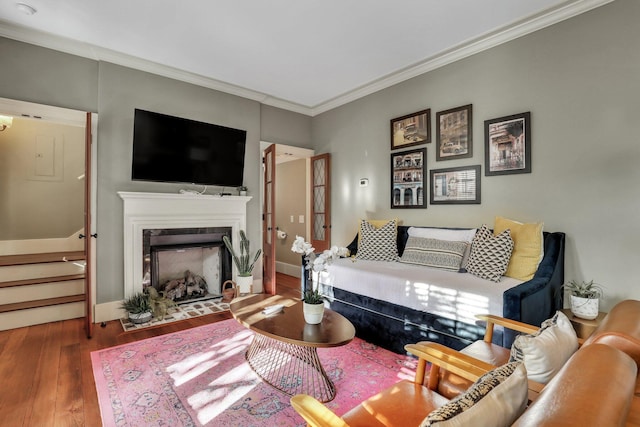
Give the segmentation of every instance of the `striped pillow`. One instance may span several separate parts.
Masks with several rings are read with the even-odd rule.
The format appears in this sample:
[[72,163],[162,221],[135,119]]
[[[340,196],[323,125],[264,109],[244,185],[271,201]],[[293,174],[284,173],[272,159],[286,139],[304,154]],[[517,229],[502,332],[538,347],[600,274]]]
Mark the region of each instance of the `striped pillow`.
[[451,241],[409,236],[402,256],[400,262],[450,270],[455,271],[459,271],[465,251],[468,245],[468,242],[458,241]]

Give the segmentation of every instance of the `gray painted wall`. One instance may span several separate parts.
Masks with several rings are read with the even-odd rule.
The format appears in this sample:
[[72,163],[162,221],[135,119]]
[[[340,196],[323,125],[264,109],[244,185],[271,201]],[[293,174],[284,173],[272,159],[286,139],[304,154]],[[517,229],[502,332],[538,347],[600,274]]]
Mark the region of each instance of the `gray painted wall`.
[[[78,180],[79,176],[84,174],[85,164],[84,152],[85,144],[85,134],[84,127],[73,126],[16,117],[10,129],[0,133],[0,240],[14,240],[66,238],[84,228],[84,180]],[[51,147],[38,147],[38,142],[50,142],[54,149],[53,155],[46,149]],[[36,157],[36,153],[44,153],[42,157]],[[37,167],[37,161],[41,163],[42,168]]]
[[[639,274],[635,267],[640,260],[638,214],[640,210],[640,147],[635,116],[640,109],[640,50],[636,47],[640,36],[640,1],[620,0],[590,12],[397,85],[313,118],[312,129],[315,151],[332,153],[332,210],[333,244],[349,244],[356,231],[358,218],[398,218],[406,225],[467,226],[493,225],[495,215],[500,215],[527,222],[545,221],[545,230],[567,232],[566,279],[593,279],[606,287],[605,309],[622,298],[640,298]],[[481,164],[484,176],[484,120],[530,111],[532,119],[532,174],[482,177],[482,205],[429,205],[427,209],[390,209],[390,159],[389,120],[430,107],[433,126],[436,112],[473,103],[473,158],[436,162],[435,143],[427,145],[427,169]],[[370,184],[365,189],[358,186],[359,178],[369,178]]]
[[[262,171],[259,141],[268,139],[295,146],[310,145],[310,117],[270,107],[263,118],[262,107],[258,102],[108,63],[93,61],[0,37],[0,52],[7,59],[0,68],[0,97],[8,98],[94,112],[98,112],[97,219],[97,303],[103,303],[123,299],[123,263],[122,254],[123,240],[122,202],[116,191],[177,192],[185,186],[174,184],[132,182],[130,178],[131,152],[134,108],[141,108],[247,130],[247,148],[245,160],[245,182],[254,198],[248,205],[247,233],[254,245],[261,241],[260,175]],[[215,188],[209,188],[209,194],[220,190]]]

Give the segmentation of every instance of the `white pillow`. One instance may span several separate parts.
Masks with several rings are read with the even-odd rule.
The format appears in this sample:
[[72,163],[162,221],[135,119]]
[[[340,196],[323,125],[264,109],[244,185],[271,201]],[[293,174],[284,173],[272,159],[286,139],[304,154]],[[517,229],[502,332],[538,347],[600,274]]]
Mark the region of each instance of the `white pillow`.
[[551,380],[578,348],[578,339],[575,331],[566,315],[558,310],[553,317],[543,322],[540,330],[534,335],[520,335],[515,339],[511,349],[510,361],[522,361],[526,367],[529,379],[545,384]]
[[453,399],[448,403],[433,411],[425,418],[420,427],[434,426],[439,427],[463,427],[467,426],[480,427],[503,427],[511,426],[524,411],[528,400],[528,385],[526,369],[522,363],[517,362],[504,365],[489,372],[481,377],[464,393]]
[[498,365],[498,361],[496,357],[496,354],[491,351],[491,345],[487,343],[482,340],[477,340],[471,344],[461,350],[460,349],[460,353],[470,356],[490,364],[494,365]]
[[477,229],[460,229],[462,230],[447,229],[424,227],[410,227],[407,231],[409,236],[451,241],[463,241],[471,243],[476,233]]

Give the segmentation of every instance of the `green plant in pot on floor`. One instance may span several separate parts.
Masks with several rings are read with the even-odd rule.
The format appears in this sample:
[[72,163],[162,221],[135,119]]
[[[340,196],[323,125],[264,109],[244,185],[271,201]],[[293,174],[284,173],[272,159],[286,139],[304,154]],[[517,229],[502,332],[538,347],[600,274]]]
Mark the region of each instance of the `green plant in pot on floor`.
[[138,324],[145,323],[151,320],[153,316],[152,309],[148,295],[142,292],[137,292],[124,300],[119,308],[126,310],[127,311],[129,320],[131,323]]
[[599,300],[604,294],[603,288],[592,280],[590,281],[581,281],[573,280],[562,286],[570,293],[570,305],[572,314],[577,317],[589,320],[595,319],[598,315],[599,311]]
[[254,257],[251,259],[250,252],[250,242],[246,236],[246,233],[242,230],[239,231],[240,240],[239,244],[240,250],[239,254],[236,252],[228,236],[223,236],[223,242],[231,254],[237,269],[237,284],[240,293],[252,293],[253,278],[252,271],[254,266],[261,254],[261,249],[258,249]]

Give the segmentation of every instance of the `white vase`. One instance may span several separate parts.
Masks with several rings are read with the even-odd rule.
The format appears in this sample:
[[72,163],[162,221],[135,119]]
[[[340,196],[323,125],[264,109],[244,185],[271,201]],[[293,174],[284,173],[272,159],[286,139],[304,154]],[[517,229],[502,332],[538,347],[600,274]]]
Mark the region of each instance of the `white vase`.
[[599,311],[599,298],[584,298],[572,295],[570,295],[571,311],[574,316],[587,320],[591,320],[595,319],[598,315]]
[[303,301],[303,311],[305,322],[309,324],[318,324],[322,322],[324,311],[324,303],[316,304],[309,304]]
[[236,284],[239,290],[239,293],[244,294],[253,293],[253,277],[252,275],[250,276],[237,276],[237,279]]

